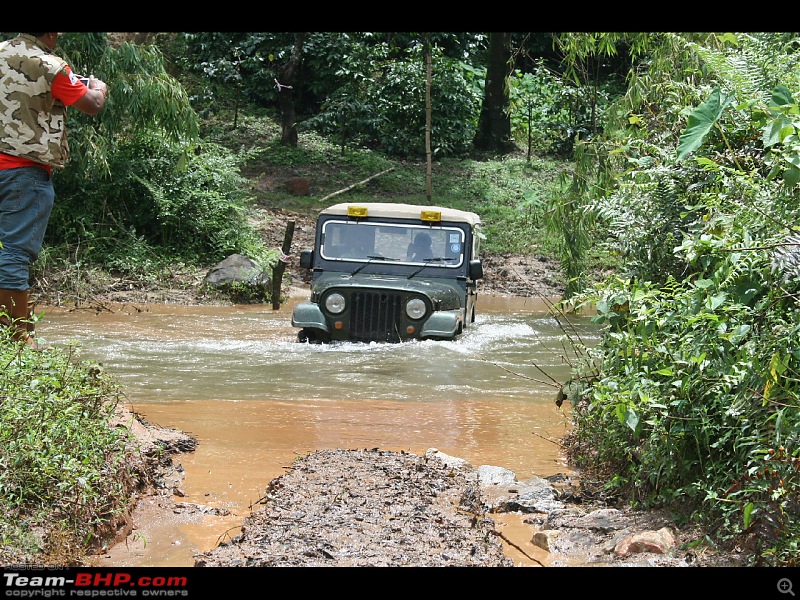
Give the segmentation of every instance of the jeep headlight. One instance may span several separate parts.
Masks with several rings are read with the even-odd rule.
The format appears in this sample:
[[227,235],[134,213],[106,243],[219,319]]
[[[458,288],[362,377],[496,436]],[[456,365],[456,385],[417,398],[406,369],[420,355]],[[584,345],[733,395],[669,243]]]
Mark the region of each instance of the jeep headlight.
[[422,318],[426,313],[426,304],[422,299],[418,298],[411,298],[406,304],[406,313],[409,318],[417,320]]
[[330,313],[335,314],[339,314],[344,311],[346,303],[345,299],[343,295],[339,293],[332,293],[326,297],[324,303],[325,307]]

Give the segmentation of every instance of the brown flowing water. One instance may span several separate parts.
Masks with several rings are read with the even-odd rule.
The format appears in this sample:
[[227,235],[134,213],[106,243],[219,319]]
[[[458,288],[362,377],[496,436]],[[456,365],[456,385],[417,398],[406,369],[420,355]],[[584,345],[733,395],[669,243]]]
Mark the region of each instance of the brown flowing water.
[[[120,305],[99,313],[48,308],[36,330],[49,344],[74,346],[80,358],[99,362],[123,384],[129,407],[155,424],[188,432],[199,441],[196,451],[173,457],[185,471],[178,501],[209,507],[206,515],[167,519],[157,507],[143,503],[136,515],[137,532],[97,561],[104,566],[193,566],[194,556],[212,548],[222,539],[235,536],[243,518],[263,495],[270,480],[282,474],[295,458],[318,449],[376,448],[422,454],[431,447],[476,465],[496,465],[515,471],[518,480],[569,472],[558,442],[568,431],[568,402],[557,408],[555,382],[566,382],[575,355],[568,338],[591,345],[596,330],[584,317],[558,321],[547,312],[551,303],[535,298],[480,296],[476,322],[456,341],[427,341],[398,344],[299,344],[289,322],[294,298],[275,311],[268,305],[226,306]],[[226,509],[228,516],[217,516],[212,509]]]

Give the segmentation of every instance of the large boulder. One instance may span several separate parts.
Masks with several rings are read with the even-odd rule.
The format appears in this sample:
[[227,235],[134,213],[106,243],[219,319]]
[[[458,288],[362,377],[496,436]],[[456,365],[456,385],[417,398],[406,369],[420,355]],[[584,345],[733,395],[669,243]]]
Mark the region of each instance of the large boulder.
[[241,254],[234,254],[229,256],[212,268],[204,278],[204,284],[219,288],[227,288],[237,284],[246,286],[270,288],[271,284],[271,275],[254,261]]

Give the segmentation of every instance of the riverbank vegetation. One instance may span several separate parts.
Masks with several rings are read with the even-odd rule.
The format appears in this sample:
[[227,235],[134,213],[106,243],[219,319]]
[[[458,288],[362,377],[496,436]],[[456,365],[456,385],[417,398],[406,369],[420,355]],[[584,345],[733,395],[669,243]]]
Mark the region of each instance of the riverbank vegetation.
[[[159,34],[138,42],[88,35],[63,36],[64,51],[80,70],[109,81],[110,103],[99,121],[73,114],[74,164],[56,179],[58,200],[45,249],[35,267],[35,288],[59,287],[73,299],[86,298],[110,276],[153,288],[239,251],[266,265],[277,259],[254,232],[252,208],[273,206],[314,213],[326,196],[377,173],[388,171],[346,197],[426,203],[431,186],[435,203],[477,211],[486,223],[488,252],[538,253],[559,259],[567,282],[564,310],[595,309],[605,332],[598,347],[582,349],[585,359],[563,390],[574,408],[567,454],[587,487],[594,486],[610,499],[643,508],[666,508],[709,533],[700,543],[749,548],[757,565],[797,565],[798,511],[800,325],[797,221],[800,170],[798,38],[793,34],[568,34],[507,38],[518,51],[508,82],[508,135],[487,151],[484,76],[494,54],[488,34],[443,34],[434,40],[414,34],[203,34],[181,36]],[[47,507],[97,506],[92,518],[101,519],[124,506],[123,490],[100,480],[122,443],[116,435],[100,439],[102,460],[75,470],[62,468],[82,454],[39,452],[45,458],[7,454],[48,447],[85,448],[63,442],[64,435],[91,435],[108,413],[98,408],[98,396],[118,397],[112,381],[100,392],[87,364],[56,363],[60,352],[20,353],[6,341],[4,363],[24,373],[1,389],[0,431],[18,432],[13,416],[24,405],[44,416],[53,389],[68,391],[74,405],[96,407],[80,416],[99,420],[80,426],[42,419],[30,442],[1,446],[0,501],[13,523],[0,520],[3,547],[34,539]],[[432,177],[425,172],[425,58],[434,63]],[[310,180],[314,194],[297,197],[278,184],[296,176]],[[28,487],[13,465],[48,474],[47,497],[37,475]],[[41,517],[22,532],[24,512]],[[90,500],[73,496],[81,489],[94,494]]]

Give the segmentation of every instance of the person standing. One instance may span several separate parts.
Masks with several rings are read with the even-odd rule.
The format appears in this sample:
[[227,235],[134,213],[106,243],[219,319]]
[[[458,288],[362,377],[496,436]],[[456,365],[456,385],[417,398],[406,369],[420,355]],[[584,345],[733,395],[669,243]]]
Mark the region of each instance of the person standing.
[[99,79],[89,78],[87,87],[71,69],[65,60],[53,53],[59,33],[21,33],[16,37],[0,44],[0,325],[10,327],[13,338],[35,349],[38,345],[33,336],[33,323],[30,304],[30,266],[38,257],[55,198],[51,177],[54,169],[63,169],[69,157],[66,126],[66,108],[71,106],[88,115],[98,115],[104,108],[108,95],[107,85]]

